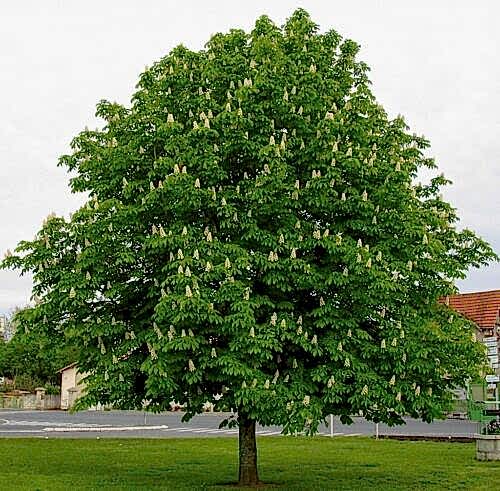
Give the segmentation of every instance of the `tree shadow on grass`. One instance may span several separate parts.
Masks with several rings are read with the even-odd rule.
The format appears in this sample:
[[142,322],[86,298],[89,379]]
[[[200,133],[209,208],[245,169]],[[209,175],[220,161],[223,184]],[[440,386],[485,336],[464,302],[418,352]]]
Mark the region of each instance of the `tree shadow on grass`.
[[231,489],[240,490],[247,490],[258,489],[262,490],[273,489],[282,489],[283,484],[274,482],[260,482],[259,484],[252,486],[240,486],[237,482],[234,481],[230,482],[217,483],[213,485],[215,486],[231,490]]

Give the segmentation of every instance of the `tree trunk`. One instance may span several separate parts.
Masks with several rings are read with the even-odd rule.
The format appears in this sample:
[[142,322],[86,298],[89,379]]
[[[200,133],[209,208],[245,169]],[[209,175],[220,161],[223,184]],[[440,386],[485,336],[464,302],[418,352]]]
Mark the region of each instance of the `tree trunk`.
[[257,457],[256,436],[255,432],[256,428],[256,422],[243,414],[239,413],[238,419],[239,427],[239,486],[253,486],[259,483],[257,467]]

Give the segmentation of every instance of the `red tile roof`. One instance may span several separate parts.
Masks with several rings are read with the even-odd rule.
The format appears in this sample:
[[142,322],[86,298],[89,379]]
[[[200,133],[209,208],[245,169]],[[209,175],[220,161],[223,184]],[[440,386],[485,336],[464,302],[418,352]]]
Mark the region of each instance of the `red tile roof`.
[[493,328],[497,320],[500,316],[500,290],[461,294],[449,296],[445,299],[445,303],[449,303],[449,306],[462,314],[466,317],[473,321],[481,328]]

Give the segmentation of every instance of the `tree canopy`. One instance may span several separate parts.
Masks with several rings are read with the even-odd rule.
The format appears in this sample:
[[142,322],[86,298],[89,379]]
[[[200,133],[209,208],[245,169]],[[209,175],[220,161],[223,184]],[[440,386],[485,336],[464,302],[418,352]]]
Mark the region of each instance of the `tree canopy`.
[[80,401],[80,407],[102,401],[121,408],[140,407],[145,399],[153,411],[165,410],[173,400],[185,405],[187,418],[201,411],[207,399],[219,410],[236,410],[240,423],[282,424],[286,432],[314,431],[327,414],[336,414],[346,421],[360,412],[372,420],[398,424],[404,414],[429,420],[441,415],[452,387],[474,375],[485,358],[469,324],[437,300],[456,291],[453,281],[495,257],[489,246],[470,231],[457,229],[458,214],[438,193],[448,181],[440,175],[423,184],[415,183],[420,169],[436,167],[426,152],[429,141],[410,132],[402,117],[390,119],[371,92],[367,65],[355,58],[360,47],[332,30],[322,34],[304,10],[297,10],[281,29],[265,16],[258,19],[250,34],[238,29],[211,37],[204,50],[192,51],[180,45],[141,74],[130,107],[101,100],[96,113],[105,121],[101,129],[82,131],[72,142],[72,152],[59,160],[72,173],[71,190],[89,195],[88,203],[68,218],[49,216],[33,241],[22,242],[2,266],[33,272],[37,305],[21,316],[41,331],[65,333],[82,351],[78,364],[87,374],[87,393]]
[[[47,332],[40,332],[36,329],[24,329],[15,329],[14,336],[6,343],[0,336],[0,376],[12,379],[12,383],[5,386],[17,389],[33,390],[39,386],[52,386],[54,391],[59,385],[59,379],[58,370],[73,361],[77,355],[77,349],[64,339],[62,335],[55,336]],[[11,323],[15,324],[17,316],[22,315],[23,309],[16,309],[16,313]]]

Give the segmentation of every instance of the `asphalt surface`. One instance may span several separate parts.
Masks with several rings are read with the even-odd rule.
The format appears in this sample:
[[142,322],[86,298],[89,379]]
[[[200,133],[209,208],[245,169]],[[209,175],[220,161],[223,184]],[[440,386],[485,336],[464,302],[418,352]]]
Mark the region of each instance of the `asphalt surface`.
[[[2,409],[0,413],[0,437],[79,438],[109,438],[126,437],[131,438],[214,437],[237,437],[238,429],[219,429],[220,421],[232,415],[228,413],[206,413],[196,416],[188,422],[181,422],[183,414],[179,412],[171,412],[159,414],[153,414],[136,411],[84,411],[74,414],[63,411],[39,411]],[[429,424],[408,418],[405,425],[393,427],[380,424],[378,428],[379,435],[429,436],[448,437],[471,437],[478,429],[476,423],[465,420],[450,419]],[[370,436],[375,434],[376,428],[374,423],[355,417],[353,425],[342,425],[338,419],[334,417],[333,436]],[[257,436],[272,436],[281,434],[281,427],[259,427],[257,429]],[[323,425],[319,430],[320,435],[332,436],[331,428]]]

